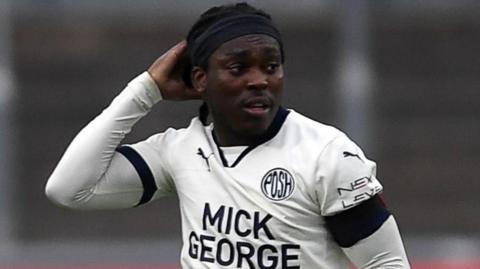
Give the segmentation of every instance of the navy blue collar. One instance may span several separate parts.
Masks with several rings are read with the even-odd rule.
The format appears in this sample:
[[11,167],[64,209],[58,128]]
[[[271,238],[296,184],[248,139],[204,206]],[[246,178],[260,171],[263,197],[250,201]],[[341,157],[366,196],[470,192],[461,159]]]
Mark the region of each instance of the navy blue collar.
[[251,151],[258,146],[268,141],[277,135],[286,119],[290,111],[281,106],[280,106],[272,122],[266,132],[256,138],[254,142],[245,149],[238,157],[233,164],[229,166],[223,152],[219,146],[219,144],[213,129],[212,133],[213,139],[216,145],[224,167],[234,167]]

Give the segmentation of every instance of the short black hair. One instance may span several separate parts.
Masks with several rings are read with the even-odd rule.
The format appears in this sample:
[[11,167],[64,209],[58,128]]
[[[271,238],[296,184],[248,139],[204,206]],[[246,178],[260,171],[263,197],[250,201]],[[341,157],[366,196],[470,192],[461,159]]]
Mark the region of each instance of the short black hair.
[[[193,24],[188,33],[186,38],[187,44],[187,54],[190,54],[188,44],[193,44],[194,40],[200,36],[211,25],[224,18],[237,15],[250,14],[262,16],[270,20],[272,20],[269,14],[262,10],[254,7],[245,2],[238,3],[230,4],[220,6],[216,6],[209,9],[202,13],[195,23]],[[193,68],[190,60],[186,65],[183,75],[183,79],[188,86],[192,87],[191,73]],[[206,126],[209,112],[205,102],[199,107],[199,120]],[[208,69],[208,60],[199,63],[200,67],[206,70]]]

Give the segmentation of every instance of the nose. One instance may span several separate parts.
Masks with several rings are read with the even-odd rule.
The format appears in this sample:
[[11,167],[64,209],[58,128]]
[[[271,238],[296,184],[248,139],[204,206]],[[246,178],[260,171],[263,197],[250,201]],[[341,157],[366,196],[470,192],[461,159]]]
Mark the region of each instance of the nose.
[[250,72],[249,76],[248,77],[247,88],[250,90],[263,90],[267,88],[268,88],[268,75],[258,68],[253,68]]

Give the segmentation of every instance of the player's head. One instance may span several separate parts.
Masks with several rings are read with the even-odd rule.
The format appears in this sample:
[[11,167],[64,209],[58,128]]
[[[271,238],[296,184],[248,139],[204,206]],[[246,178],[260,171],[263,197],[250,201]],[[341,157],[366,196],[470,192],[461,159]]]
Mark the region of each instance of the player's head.
[[248,138],[263,134],[269,126],[278,110],[283,88],[283,65],[284,56],[282,42],[280,34],[273,24],[268,14],[245,3],[240,3],[212,8],[206,11],[192,27],[187,37],[188,47],[192,65],[190,74],[194,88],[201,93],[205,104],[201,110],[201,118],[204,122],[209,109],[212,116],[216,130],[238,137]]

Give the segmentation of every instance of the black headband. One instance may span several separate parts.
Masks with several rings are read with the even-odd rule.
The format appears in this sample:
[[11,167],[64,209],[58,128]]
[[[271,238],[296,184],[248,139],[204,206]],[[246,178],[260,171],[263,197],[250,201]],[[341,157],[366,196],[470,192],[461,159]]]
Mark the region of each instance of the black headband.
[[284,56],[283,49],[283,45],[279,31],[276,29],[271,20],[263,16],[252,14],[244,14],[240,15],[223,18],[210,26],[198,37],[193,42],[190,52],[193,66],[198,66],[205,62],[213,52],[225,42],[241,36],[252,34],[263,34],[271,36],[278,41],[281,50],[282,62]]

